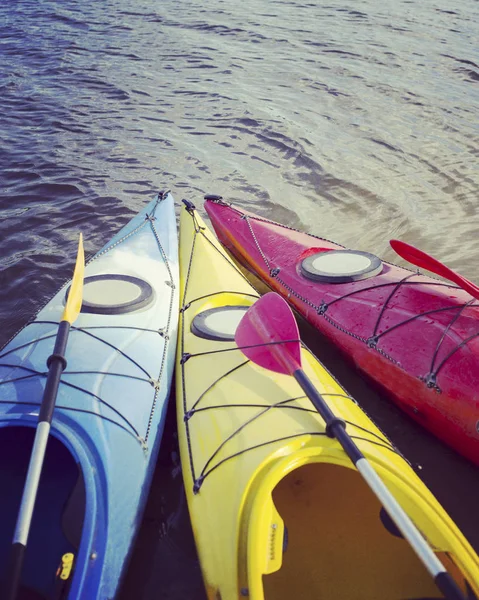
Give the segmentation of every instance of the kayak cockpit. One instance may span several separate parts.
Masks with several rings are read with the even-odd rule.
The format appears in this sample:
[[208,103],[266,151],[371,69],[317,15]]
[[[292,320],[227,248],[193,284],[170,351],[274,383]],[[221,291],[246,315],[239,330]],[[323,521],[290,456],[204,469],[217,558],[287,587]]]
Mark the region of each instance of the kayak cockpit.
[[[270,494],[269,507],[261,507],[261,522],[252,517],[248,538],[248,551],[256,555],[255,565],[248,556],[248,582],[252,599],[290,600],[294,598],[311,598],[323,600],[407,600],[440,599],[441,595],[433,580],[356,470],[335,464],[314,462],[294,469],[278,481]],[[439,557],[462,588],[466,585],[462,574],[445,552],[438,552]],[[418,526],[422,527],[423,514],[418,508],[417,515],[412,515]],[[261,560],[261,551],[265,559]]]
[[[54,436],[50,436],[48,444],[23,567],[21,588],[17,600],[55,600],[66,597],[67,589],[72,578],[74,565],[81,539],[85,514],[86,499],[84,478],[77,463],[65,445]],[[0,564],[3,565],[0,577],[2,582],[6,581],[7,570],[13,535],[35,433],[35,428],[22,426],[2,426],[0,430],[0,512]]]

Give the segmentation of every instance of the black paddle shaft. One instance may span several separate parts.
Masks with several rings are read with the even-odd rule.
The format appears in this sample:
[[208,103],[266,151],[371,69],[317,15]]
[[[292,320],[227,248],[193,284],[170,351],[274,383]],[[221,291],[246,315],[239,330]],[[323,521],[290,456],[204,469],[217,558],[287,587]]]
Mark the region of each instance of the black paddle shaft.
[[47,365],[49,369],[42,402],[39,413],[39,422],[45,421],[51,424],[58,389],[62,373],[67,364],[65,357],[66,346],[70,329],[70,323],[67,321],[60,321],[59,328],[53,352],[49,357],[47,361]]
[[302,369],[297,369],[293,374],[295,378],[315,407],[325,422],[326,426],[326,434],[332,438],[336,438],[341,445],[352,462],[356,465],[357,461],[365,457],[346,431],[346,425],[345,421],[335,416],[324,399]]

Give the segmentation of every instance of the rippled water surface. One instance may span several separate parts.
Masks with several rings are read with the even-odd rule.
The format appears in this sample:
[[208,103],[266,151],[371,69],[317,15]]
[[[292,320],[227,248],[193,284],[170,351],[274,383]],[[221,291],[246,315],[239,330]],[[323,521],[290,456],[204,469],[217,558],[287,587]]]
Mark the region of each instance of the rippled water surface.
[[[84,232],[87,253],[93,254],[158,189],[170,187],[178,200],[184,196],[200,205],[203,193],[211,192],[290,225],[393,259],[387,240],[393,237],[409,240],[478,282],[479,120],[479,3],[474,0],[412,0],[303,2],[280,0],[208,1],[103,0],[99,2],[11,0],[0,5],[0,347],[70,275],[78,229]],[[451,500],[448,509],[465,512]]]

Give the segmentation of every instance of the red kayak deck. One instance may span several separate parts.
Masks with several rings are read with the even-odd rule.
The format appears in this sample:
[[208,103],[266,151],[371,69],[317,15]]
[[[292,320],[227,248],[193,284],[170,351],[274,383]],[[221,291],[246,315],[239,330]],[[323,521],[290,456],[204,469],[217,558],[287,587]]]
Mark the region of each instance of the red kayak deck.
[[479,301],[454,285],[384,262],[379,273],[360,280],[340,283],[313,280],[304,275],[305,259],[330,251],[345,250],[341,245],[297,231],[229,205],[220,200],[206,200],[205,207],[219,239],[236,259],[289,301],[299,313],[337,345],[354,363],[358,368],[385,389],[398,405],[429,430],[479,466]]

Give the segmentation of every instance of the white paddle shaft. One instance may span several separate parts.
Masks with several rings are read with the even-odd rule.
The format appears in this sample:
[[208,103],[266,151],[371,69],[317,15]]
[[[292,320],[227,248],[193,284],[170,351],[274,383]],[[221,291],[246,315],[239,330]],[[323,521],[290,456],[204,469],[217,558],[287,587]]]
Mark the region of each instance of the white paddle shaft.
[[50,422],[43,421],[37,424],[32,453],[22,497],[18,518],[13,540],[13,543],[19,543],[26,546],[30,527],[43,464],[50,430]]

